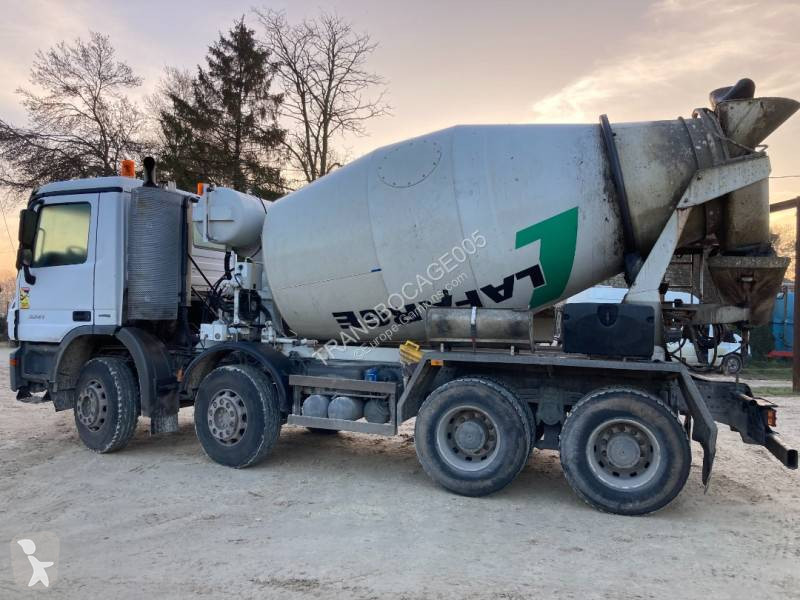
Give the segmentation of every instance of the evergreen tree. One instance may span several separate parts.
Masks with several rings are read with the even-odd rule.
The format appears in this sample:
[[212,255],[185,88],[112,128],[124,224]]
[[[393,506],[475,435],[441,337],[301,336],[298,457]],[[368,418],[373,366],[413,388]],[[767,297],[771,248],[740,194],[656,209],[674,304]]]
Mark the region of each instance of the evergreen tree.
[[197,76],[192,81],[190,94],[179,93],[177,88],[168,91],[168,107],[160,112],[162,136],[161,168],[184,189],[193,189],[198,181],[227,186],[265,198],[276,198],[283,190],[280,168],[281,157],[279,152],[284,134],[276,122],[278,108],[282,99],[279,94],[270,94],[270,88],[278,67],[270,61],[270,53],[256,42],[254,30],[247,28],[242,17],[226,35],[221,34],[219,40],[209,47],[205,68],[198,66]]

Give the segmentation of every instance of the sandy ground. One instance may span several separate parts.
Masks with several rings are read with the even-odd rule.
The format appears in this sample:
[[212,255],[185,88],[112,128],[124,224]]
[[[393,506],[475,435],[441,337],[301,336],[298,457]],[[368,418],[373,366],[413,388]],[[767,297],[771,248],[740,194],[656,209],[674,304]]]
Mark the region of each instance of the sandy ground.
[[[99,456],[80,446],[70,412],[54,414],[51,405],[27,405],[14,401],[4,383],[0,396],[0,540],[7,548],[12,539],[41,530],[56,533],[61,543],[57,579],[40,595],[62,598],[296,598],[307,597],[419,599],[454,598],[640,598],[800,598],[800,489],[797,472],[787,471],[762,448],[743,446],[736,435],[721,430],[716,467],[710,491],[705,496],[700,480],[700,448],[694,443],[695,460],[690,479],[682,495],[665,510],[648,517],[628,518],[602,514],[581,503],[564,482],[556,453],[538,451],[517,480],[503,492],[483,499],[463,498],[444,491],[429,481],[416,461],[410,428],[393,440],[346,433],[329,438],[287,426],[273,454],[257,467],[239,471],[218,466],[205,457],[193,433],[191,411],[182,412],[180,433],[151,438],[143,422],[130,446],[118,454]],[[36,596],[12,581],[8,550],[0,550],[0,599]],[[796,442],[800,441],[800,401],[787,399],[780,415],[781,430]],[[0,354],[1,380],[6,381],[6,354]]]

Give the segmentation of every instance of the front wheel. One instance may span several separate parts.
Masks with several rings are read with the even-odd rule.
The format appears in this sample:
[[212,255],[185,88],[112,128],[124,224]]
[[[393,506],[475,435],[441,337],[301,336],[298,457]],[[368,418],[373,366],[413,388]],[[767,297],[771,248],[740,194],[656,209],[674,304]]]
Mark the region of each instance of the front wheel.
[[277,441],[281,426],[281,418],[278,401],[272,383],[264,373],[252,366],[246,365],[225,365],[212,370],[201,383],[195,401],[194,416],[196,433],[203,449],[210,458],[220,464],[237,468],[243,468],[255,464],[265,457]]
[[589,504],[604,511],[625,515],[638,515],[653,512],[665,506],[677,496],[685,485],[691,464],[691,454],[687,435],[676,415],[657,398],[639,390],[624,388],[608,388],[591,393],[576,404],[569,413],[560,435],[560,459],[566,479],[575,492]]
[[139,401],[138,388],[132,372],[124,360],[117,357],[98,357],[87,361],[80,373],[77,385],[74,412],[75,422],[79,436],[85,445],[92,450],[99,453],[108,453],[121,449],[128,443],[135,433],[139,412]]

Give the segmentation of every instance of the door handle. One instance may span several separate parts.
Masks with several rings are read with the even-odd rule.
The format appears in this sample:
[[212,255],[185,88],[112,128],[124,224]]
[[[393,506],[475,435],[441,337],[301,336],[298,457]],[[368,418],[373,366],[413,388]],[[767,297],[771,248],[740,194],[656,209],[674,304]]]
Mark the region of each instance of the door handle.
[[78,322],[91,322],[91,311],[73,311],[72,315],[73,321]]

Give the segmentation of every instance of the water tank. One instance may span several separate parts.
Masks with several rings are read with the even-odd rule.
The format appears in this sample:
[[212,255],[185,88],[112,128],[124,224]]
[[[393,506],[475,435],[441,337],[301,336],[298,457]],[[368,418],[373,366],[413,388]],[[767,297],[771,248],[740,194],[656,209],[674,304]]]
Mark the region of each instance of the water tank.
[[259,246],[262,227],[267,211],[268,201],[225,187],[206,186],[200,199],[193,207],[192,216],[195,243],[217,245],[237,250],[242,254],[249,254]]

